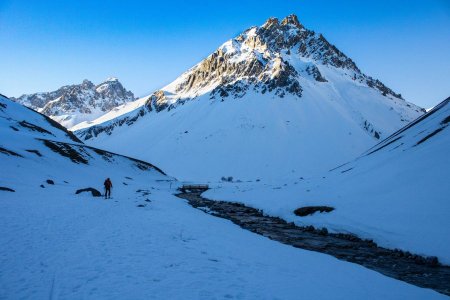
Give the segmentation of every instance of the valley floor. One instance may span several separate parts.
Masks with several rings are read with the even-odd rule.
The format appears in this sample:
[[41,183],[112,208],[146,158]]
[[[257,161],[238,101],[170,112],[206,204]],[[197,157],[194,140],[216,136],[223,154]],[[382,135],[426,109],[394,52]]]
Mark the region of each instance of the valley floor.
[[184,201],[174,196],[176,186],[169,188],[170,182],[151,182],[144,178],[124,180],[127,185],[116,182],[112,199],[95,198],[86,194],[74,195],[76,187],[68,183],[57,182],[44,188],[24,186],[15,193],[0,191],[0,287],[0,299],[300,299],[443,299],[448,298],[431,290],[419,288],[384,276],[355,264],[344,262],[327,255],[294,248],[246,231],[226,220],[213,217],[192,208]]

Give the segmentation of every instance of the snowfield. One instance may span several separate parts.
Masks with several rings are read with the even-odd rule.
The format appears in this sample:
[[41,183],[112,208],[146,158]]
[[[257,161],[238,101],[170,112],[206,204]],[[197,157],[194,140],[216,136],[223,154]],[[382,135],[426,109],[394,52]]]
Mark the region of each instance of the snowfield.
[[[184,201],[172,195],[180,184],[149,165],[132,159],[84,146],[50,123],[45,117],[1,97],[0,102],[0,131],[2,171],[0,175],[0,284],[0,299],[151,299],[296,299],[300,298],[327,299],[445,299],[444,295],[389,278],[360,266],[341,261],[326,255],[293,248],[243,230],[229,221],[213,217],[191,207]],[[107,200],[86,193],[74,194],[77,189],[90,187],[100,190],[105,177],[111,177],[113,184],[112,199]],[[56,141],[51,149],[43,140],[50,137]]]
[[[115,128],[111,136],[103,133],[85,142],[90,145],[99,146],[112,151],[151,161],[181,180],[208,181],[220,180],[221,176],[231,176],[238,180],[274,179],[295,176],[303,176],[322,173],[359,155],[368,148],[376,144],[376,140],[360,127],[362,117],[352,111],[364,110],[373,115],[372,119],[379,118],[378,124],[385,126],[382,132],[388,134],[408,123],[399,121],[397,112],[389,109],[389,103],[372,103],[372,99],[360,97],[357,93],[360,88],[354,88],[355,96],[347,99],[335,94],[322,101],[316,101],[305,92],[304,98],[298,99],[287,96],[282,100],[269,93],[263,95],[249,92],[246,99],[210,100],[208,95],[201,96],[172,110],[165,110],[158,113],[151,113],[130,126],[123,125]],[[404,120],[411,120],[420,114],[404,110],[404,114],[411,114]],[[101,124],[105,127],[116,121],[114,119]],[[128,112],[128,103],[126,116],[135,115],[136,111]],[[346,108],[351,103],[353,107],[350,111]],[[379,96],[373,91],[373,97]],[[117,115],[116,111],[108,115]]]
[[[259,299],[400,299],[446,299],[446,297],[433,291],[416,287],[387,277],[354,264],[343,262],[329,256],[290,247],[246,231],[228,221],[210,216],[189,206],[182,200],[171,195],[167,182],[158,183],[144,176],[126,181],[128,186],[121,184],[122,179],[117,173],[111,176],[114,186],[112,200],[105,200],[87,195],[74,195],[73,190],[81,184],[83,174],[75,171],[61,178],[71,179],[70,184],[59,183],[42,189],[38,187],[39,179],[30,182],[16,193],[1,194],[0,209],[1,245],[0,299],[32,299],[50,298],[55,299]],[[135,193],[139,189],[146,188],[152,193],[146,197]],[[60,178],[55,173],[51,172],[52,178]],[[136,207],[144,203],[146,207]]]

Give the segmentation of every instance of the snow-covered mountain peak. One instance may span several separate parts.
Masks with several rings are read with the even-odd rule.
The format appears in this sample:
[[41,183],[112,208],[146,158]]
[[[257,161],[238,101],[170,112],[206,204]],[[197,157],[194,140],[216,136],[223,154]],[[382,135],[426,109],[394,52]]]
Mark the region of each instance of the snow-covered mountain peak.
[[168,85],[148,96],[120,107],[91,122],[85,122],[71,128],[81,139],[144,159],[156,159],[159,164],[180,178],[186,179],[209,180],[231,175],[241,179],[253,179],[258,177],[278,178],[300,172],[304,175],[329,169],[352,158],[423,113],[422,109],[406,101],[378,80],[363,74],[353,61],[325,39],[322,35],[304,27],[296,16],[292,15],[280,20],[271,17],[263,25],[252,27],[224,43],[202,61],[188,70]]
[[323,73],[331,71],[339,76],[344,76],[349,81],[359,85],[364,85],[374,89],[383,95],[401,99],[401,95],[394,92],[382,83],[362,73],[355,63],[333,45],[326,40],[324,36],[308,29],[303,26],[295,15],[289,15],[280,22],[277,18],[269,18],[263,25],[251,27],[236,37],[226,42],[205,59],[163,89],[177,95],[163,104],[164,108],[182,98],[192,98],[209,93],[212,99],[219,97],[224,98],[228,97],[241,98],[248,92],[252,90],[263,94],[268,92],[282,98],[287,94],[300,98],[305,86],[329,81]]
[[131,101],[135,99],[133,93],[125,89],[117,78],[112,77],[97,85],[86,79],[80,84],[70,85],[64,86],[53,92],[39,93],[28,95],[23,95],[13,100],[44,114],[52,118],[67,127],[71,127],[83,121],[90,121],[97,118],[118,106]]

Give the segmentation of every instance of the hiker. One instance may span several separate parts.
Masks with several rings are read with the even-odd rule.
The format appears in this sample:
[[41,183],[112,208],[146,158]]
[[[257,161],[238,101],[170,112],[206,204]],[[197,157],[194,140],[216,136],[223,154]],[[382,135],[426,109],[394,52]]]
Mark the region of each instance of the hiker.
[[105,191],[105,199],[110,198],[111,198],[111,193],[112,183],[110,179],[111,178],[107,178],[104,183]]

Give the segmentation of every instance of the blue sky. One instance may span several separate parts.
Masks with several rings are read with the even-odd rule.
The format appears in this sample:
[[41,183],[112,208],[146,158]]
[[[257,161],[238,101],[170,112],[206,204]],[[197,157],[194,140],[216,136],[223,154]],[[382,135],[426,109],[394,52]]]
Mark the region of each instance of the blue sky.
[[133,0],[121,1],[35,1],[31,0],[15,1],[0,0],[0,92],[8,96],[18,96],[24,93],[53,90],[63,85],[81,82],[85,78],[97,83],[110,76],[118,77],[124,85],[138,96],[146,95],[170,82],[187,69],[203,59],[224,42],[251,26],[261,24],[271,16],[281,18],[294,12],[306,27],[322,34],[342,51],[354,60],[363,72],[379,79],[409,101],[425,107],[432,106],[450,95],[450,0],[408,1],[359,1],[287,1],[283,0],[235,1],[138,1]]

